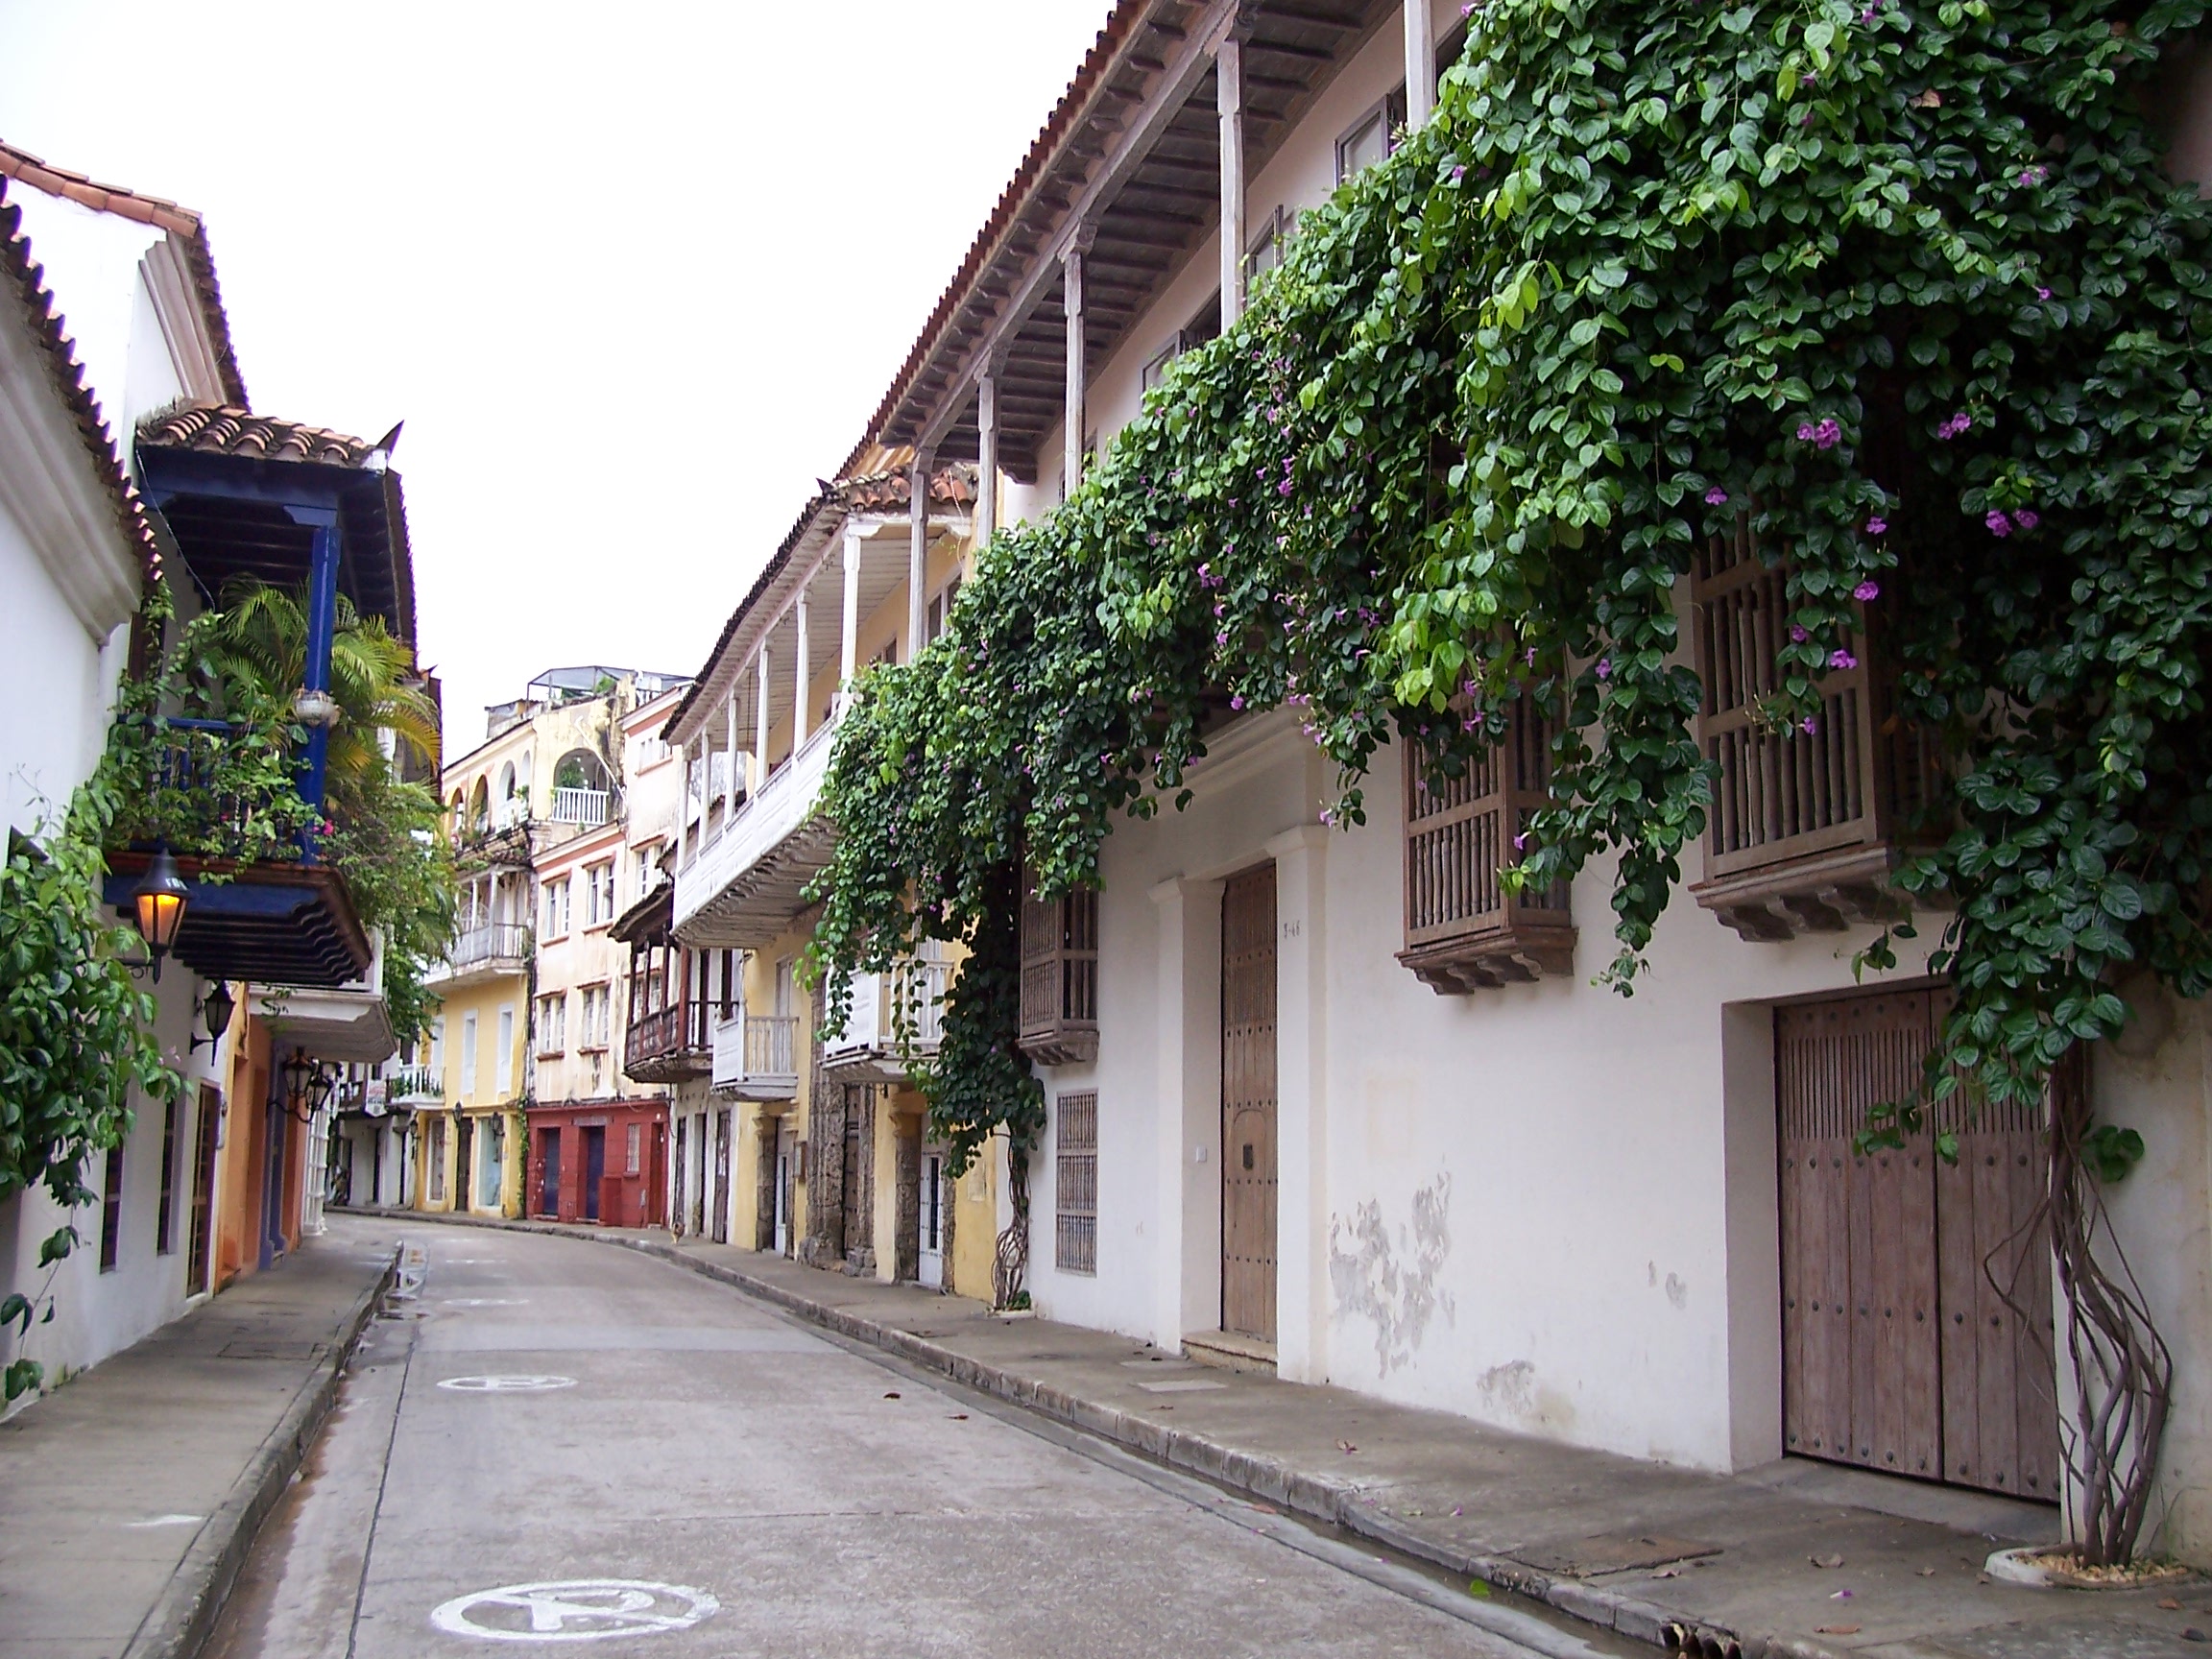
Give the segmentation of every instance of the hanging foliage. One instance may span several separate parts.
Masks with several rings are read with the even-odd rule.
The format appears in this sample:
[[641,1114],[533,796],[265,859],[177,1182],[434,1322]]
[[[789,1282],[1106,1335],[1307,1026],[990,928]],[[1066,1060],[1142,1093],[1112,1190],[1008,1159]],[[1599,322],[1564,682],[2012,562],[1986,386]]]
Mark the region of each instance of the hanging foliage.
[[[1873,1127],[1881,1139],[1920,1132],[1927,1101],[1963,1085],[1995,1101],[2038,1100],[2061,1056],[2124,1025],[2115,974],[2141,965],[2187,998],[2212,983],[2206,926],[2212,758],[2202,683],[2211,591],[2211,211],[2167,173],[2152,105],[2164,46],[2201,21],[2200,4],[1858,3],[1488,0],[1427,126],[1310,214],[1235,327],[1182,359],[1063,508],[993,542],[938,645],[871,679],[834,754],[824,807],[841,830],[815,948],[833,974],[888,965],[917,934],[954,939],[1005,924],[1006,870],[1019,860],[1047,895],[1097,880],[1097,852],[1116,816],[1182,803],[1211,718],[1289,705],[1342,781],[1324,821],[1361,821],[1360,778],[1386,740],[1419,735],[1450,773],[1530,708],[1554,722],[1551,806],[1531,823],[1513,878],[1545,886],[1610,856],[1618,952],[1603,977],[1630,993],[1715,784],[1695,734],[1701,691],[1677,630],[1695,550],[1746,523],[1787,581],[1789,614],[1762,723],[1781,734],[1817,721],[1821,676],[1846,667],[1871,610],[1900,660],[1899,713],[1941,749],[1952,786],[1901,882],[1943,916],[1932,963],[1958,987],[1923,1096]],[[972,1068],[1011,1051],[1010,1011],[990,998],[988,1039],[945,1047],[928,1081],[932,1104],[996,1090],[1009,1123],[1032,1099]],[[2095,1548],[2132,1549],[2128,1525]]]

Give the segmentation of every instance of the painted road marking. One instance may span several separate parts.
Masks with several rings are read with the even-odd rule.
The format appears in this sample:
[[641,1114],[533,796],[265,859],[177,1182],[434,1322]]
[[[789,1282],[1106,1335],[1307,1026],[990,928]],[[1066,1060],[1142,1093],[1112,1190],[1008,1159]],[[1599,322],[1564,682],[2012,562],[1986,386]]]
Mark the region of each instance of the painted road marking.
[[661,1633],[688,1628],[719,1610],[719,1601],[711,1594],[690,1587],[640,1580],[596,1579],[511,1584],[452,1599],[432,1611],[432,1625],[448,1633],[489,1640],[528,1642],[585,1641]]
[[466,1376],[443,1380],[436,1384],[443,1389],[492,1393],[549,1391],[574,1386],[576,1380],[565,1376],[516,1374]]
[[516,1298],[448,1298],[445,1304],[451,1307],[471,1308],[527,1306],[527,1299]]

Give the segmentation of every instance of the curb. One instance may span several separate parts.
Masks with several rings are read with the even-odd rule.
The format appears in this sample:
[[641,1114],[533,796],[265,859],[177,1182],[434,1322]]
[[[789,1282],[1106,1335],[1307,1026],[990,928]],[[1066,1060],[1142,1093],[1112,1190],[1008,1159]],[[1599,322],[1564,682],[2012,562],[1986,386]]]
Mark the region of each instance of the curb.
[[121,1659],[195,1659],[209,1638],[264,1521],[280,1500],[334,1407],[342,1376],[380,1299],[395,1281],[399,1253],[398,1249],[374,1285],[358,1298],[344,1318],[342,1337],[322,1360],[183,1556],[159,1599],[123,1649]]
[[1159,1462],[1375,1543],[1422,1562],[1550,1606],[1560,1613],[1665,1650],[1712,1659],[1848,1659],[1841,1650],[1807,1638],[1775,1634],[1747,1636],[1618,1592],[1546,1574],[1509,1558],[1455,1551],[1361,1505],[1352,1485],[1112,1407],[961,1355],[928,1340],[850,1313],[727,1265],[700,1260],[664,1243],[553,1222],[362,1207],[349,1213],[553,1236],[625,1248],[736,1288],[803,1320],[947,1376],[954,1382],[1102,1438]]

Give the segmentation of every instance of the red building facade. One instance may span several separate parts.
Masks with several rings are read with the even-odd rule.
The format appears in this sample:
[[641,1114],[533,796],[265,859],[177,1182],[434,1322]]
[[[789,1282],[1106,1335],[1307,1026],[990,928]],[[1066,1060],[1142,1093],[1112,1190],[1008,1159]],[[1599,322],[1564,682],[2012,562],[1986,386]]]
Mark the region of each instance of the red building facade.
[[667,1169],[668,1111],[662,1098],[617,1098],[529,1107],[524,1202],[526,1214],[540,1218],[634,1228],[664,1226]]

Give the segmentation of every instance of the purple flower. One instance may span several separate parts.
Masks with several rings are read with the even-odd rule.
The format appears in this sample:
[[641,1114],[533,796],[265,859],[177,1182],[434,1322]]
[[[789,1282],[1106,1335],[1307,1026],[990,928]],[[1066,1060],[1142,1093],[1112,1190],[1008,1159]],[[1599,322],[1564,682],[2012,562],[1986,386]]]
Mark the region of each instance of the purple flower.
[[1245,706],[1245,698],[1240,694],[1234,694],[1231,699],[1231,707],[1233,710],[1241,710]]
[[1278,492],[1280,495],[1288,496],[1293,493],[1293,484],[1290,478],[1286,477],[1278,484]]
[[2013,512],[2011,516],[2013,524],[2022,532],[2033,531],[2039,523],[2039,516],[2034,510],[2024,508]]
[[1801,729],[1805,734],[1812,735],[1817,733],[1817,721],[1814,718],[1808,715],[1800,723]]
[[1805,643],[1809,637],[1809,633],[1802,625],[1791,624],[1790,628],[1790,637],[1793,643]]
[[2018,177],[2018,181],[2021,185],[2030,186],[2041,183],[2048,175],[2048,170],[2040,165],[2032,165],[2022,170]]
[[1944,421],[1936,429],[1936,435],[1940,440],[1947,441],[1967,432],[1973,426],[1973,419],[1967,412],[1960,411]]
[[2006,514],[2001,511],[1992,510],[1985,517],[1984,523],[1990,534],[2001,538],[2010,535],[2011,525]]
[[1609,657],[1601,658],[1596,666],[1595,672],[1598,679],[1601,682],[1609,680],[1612,670],[1612,666]]
[[2046,286],[2039,285],[2036,290],[2039,301],[2049,301],[2052,297],[2052,290]]
[[1522,851],[1526,849],[1527,838],[1526,831],[1515,835],[1513,842],[1516,851]]
[[1831,653],[1828,665],[1834,670],[1845,670],[1855,667],[1858,660],[1847,648],[1838,648]]
[[1880,589],[1878,583],[1870,578],[1860,582],[1853,589],[1853,596],[1862,603],[1870,602],[1879,596]]
[[1224,647],[1229,643],[1229,635],[1226,631],[1217,633],[1216,641],[1217,646]]
[[1324,807],[1319,814],[1319,822],[1325,826],[1333,825],[1334,818],[1334,810]]
[[1832,418],[1824,418],[1816,423],[1811,422],[1801,423],[1795,435],[1800,441],[1813,443],[1818,449],[1825,451],[1839,442],[1841,434],[1840,425]]
[[1536,648],[1531,646],[1527,649],[1526,656],[1526,661],[1528,666],[1533,666],[1536,660]]
[[1455,165],[1451,171],[1451,178],[1455,183],[1458,182],[1463,180],[1466,170],[1464,165]]
[[1888,527],[1885,519],[1877,516],[1869,518],[1865,525],[1865,532],[1872,536],[1880,536],[1886,534]]
[[1706,492],[1704,497],[1706,504],[1717,507],[1728,503],[1729,497],[1725,490],[1716,485]]

